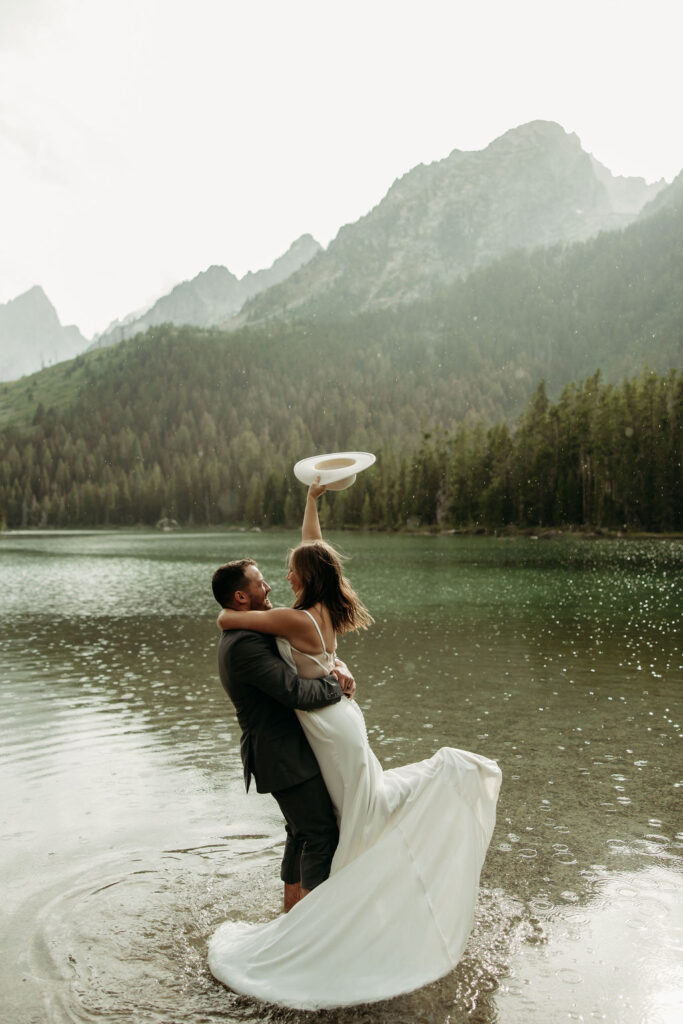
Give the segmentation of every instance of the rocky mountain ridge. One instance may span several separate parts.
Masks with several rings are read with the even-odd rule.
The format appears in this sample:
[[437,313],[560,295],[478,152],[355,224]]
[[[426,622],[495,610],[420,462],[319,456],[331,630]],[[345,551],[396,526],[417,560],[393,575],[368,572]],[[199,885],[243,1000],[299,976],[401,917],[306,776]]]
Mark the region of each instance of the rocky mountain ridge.
[[273,318],[342,317],[348,314],[391,307],[427,297],[431,291],[520,248],[526,249],[585,240],[604,230],[626,227],[665,186],[663,181],[648,185],[644,179],[616,177],[582,148],[578,138],[553,122],[535,121],[510,130],[481,151],[454,151],[442,161],[416,167],[394,183],[382,201],[356,223],[343,227],[330,245],[284,283],[248,302],[232,325],[261,322]]
[[293,243],[288,250],[266,269],[248,273],[240,280],[224,266],[213,265],[190,280],[182,282],[140,315],[132,314],[120,321],[116,321],[93,341],[92,348],[104,347],[119,342],[149,328],[164,323],[183,324],[204,327],[217,325],[238,312],[247,300],[284,280],[314,257],[323,247],[309,234],[304,234]]
[[[277,320],[340,321],[360,313],[395,309],[426,300],[437,291],[516,251],[584,241],[604,231],[620,229],[670,201],[678,185],[615,176],[582,148],[578,138],[553,122],[535,121],[510,130],[481,151],[454,151],[443,160],[419,165],[394,182],[384,198],[366,215],[341,230],[325,251],[310,235],[303,235],[270,268],[238,278],[223,266],[212,266],[189,281],[183,281],[145,310],[128,314],[94,339],[90,348],[106,347],[160,324],[237,328]],[[83,351],[88,344],[76,328],[63,328],[42,289],[36,290],[53,313],[30,311],[32,290],[0,309],[0,380],[8,380]],[[26,310],[26,324],[21,324],[20,310]]]
[[385,475],[373,494],[352,490],[348,524],[393,527],[419,514],[427,524],[441,521],[435,496],[448,486],[467,526],[492,512],[505,522],[586,523],[589,512],[580,491],[588,480],[591,509],[605,508],[613,526],[631,523],[642,529],[670,529],[680,522],[683,493],[680,471],[683,401],[683,177],[660,196],[659,208],[626,227],[574,245],[518,250],[447,285],[427,299],[400,308],[368,312],[334,323],[275,322],[234,332],[165,324],[131,340],[46,369],[26,382],[0,386],[0,504],[10,525],[77,526],[152,523],[167,515],[184,524],[295,524],[302,496],[290,469],[303,452],[373,447]]
[[240,280],[224,266],[212,266],[189,281],[182,282],[144,311],[132,312],[122,319],[114,321],[103,333],[95,337],[90,344],[77,327],[61,325],[55,309],[42,288],[37,285],[0,307],[0,381],[10,381],[58,362],[72,358],[88,349],[107,347],[162,323],[185,324],[202,327],[213,326],[238,312],[247,299],[286,279],[321,250],[320,244],[308,233],[295,241],[269,268],[248,273]]
[[60,322],[56,310],[41,287],[36,285],[5,304],[0,304],[0,381],[12,380],[42,368],[71,358],[83,351],[88,342],[75,325],[64,326]]

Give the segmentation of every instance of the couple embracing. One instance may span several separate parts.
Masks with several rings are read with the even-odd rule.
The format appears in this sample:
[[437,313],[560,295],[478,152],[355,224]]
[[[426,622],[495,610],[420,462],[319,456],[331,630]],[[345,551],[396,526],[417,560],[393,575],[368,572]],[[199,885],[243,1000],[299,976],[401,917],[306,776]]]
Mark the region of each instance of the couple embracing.
[[209,962],[214,975],[235,991],[286,1006],[310,1009],[370,1002],[407,992],[445,975],[459,961],[472,926],[480,871],[493,830],[500,777],[498,766],[487,758],[450,747],[417,764],[384,771],[369,745],[363,716],[354,698],[354,679],[336,655],[336,636],[371,624],[373,620],[343,574],[340,556],[322,540],[316,502],[326,488],[316,482],[308,489],[301,544],[290,555],[288,578],[294,593],[294,608],[271,608],[269,587],[255,563],[248,559],[220,567],[213,576],[213,591],[220,605],[219,669],[222,683],[234,703],[242,730],[241,749],[247,787],[253,774],[259,792],[271,792],[282,809],[287,834],[281,872],[285,887],[285,915],[258,926],[227,920],[210,939]]

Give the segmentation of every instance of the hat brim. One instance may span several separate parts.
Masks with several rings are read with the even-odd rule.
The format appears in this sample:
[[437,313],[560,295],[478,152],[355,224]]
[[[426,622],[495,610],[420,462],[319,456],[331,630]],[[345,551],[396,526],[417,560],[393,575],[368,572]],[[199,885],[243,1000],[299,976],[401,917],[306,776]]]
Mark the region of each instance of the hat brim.
[[313,456],[299,461],[294,465],[294,473],[298,480],[309,486],[315,482],[316,477],[320,476],[320,484],[324,485],[331,490],[342,490],[351,486],[355,481],[358,473],[370,467],[376,460],[375,455],[367,452],[338,452]]

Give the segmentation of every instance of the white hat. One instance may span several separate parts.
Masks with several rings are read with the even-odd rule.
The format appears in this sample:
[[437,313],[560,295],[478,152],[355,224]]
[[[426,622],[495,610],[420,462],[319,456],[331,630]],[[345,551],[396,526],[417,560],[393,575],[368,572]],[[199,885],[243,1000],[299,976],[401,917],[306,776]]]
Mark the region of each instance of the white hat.
[[319,475],[321,484],[332,490],[341,490],[350,487],[355,481],[357,473],[368,468],[376,461],[375,455],[365,452],[338,452],[334,453],[318,455],[301,460],[294,465],[294,475],[303,483],[310,486]]

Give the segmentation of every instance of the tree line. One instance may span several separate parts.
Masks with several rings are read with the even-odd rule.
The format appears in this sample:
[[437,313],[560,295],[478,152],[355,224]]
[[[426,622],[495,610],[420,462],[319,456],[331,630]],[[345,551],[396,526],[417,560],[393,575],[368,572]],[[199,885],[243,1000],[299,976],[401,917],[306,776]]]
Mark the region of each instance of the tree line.
[[[347,524],[391,528],[413,522],[451,527],[578,523],[672,529],[680,510],[680,377],[667,371],[683,364],[683,291],[679,286],[683,264],[683,176],[666,206],[621,232],[607,232],[586,243],[516,253],[401,307],[336,319],[323,300],[306,322],[271,322],[230,332],[163,325],[109,349],[97,350],[18,381],[0,386],[0,510],[10,526],[153,523],[163,512],[183,523],[289,524],[299,517],[302,494],[290,471],[301,455],[334,450],[374,448],[379,464],[350,491],[327,503],[327,514]],[[547,380],[549,391],[533,392],[538,380]],[[586,379],[598,365],[606,376]],[[352,296],[344,297],[343,310],[353,309]],[[646,360],[655,373],[641,371]]]
[[[349,489],[324,500],[321,513],[327,527],[478,529],[574,526],[658,531],[683,529],[683,489],[681,469],[681,426],[683,419],[683,372],[646,372],[619,385],[605,383],[599,374],[565,388],[554,403],[541,382],[516,424],[466,418],[455,424],[435,416],[427,426],[408,405],[405,429],[393,429],[391,417],[383,430],[368,431],[368,409],[357,414],[353,394],[338,404],[348,423],[331,416],[332,431],[321,426],[321,395],[298,392],[283,378],[279,403],[269,406],[258,389],[249,387],[247,352],[243,366],[231,365],[231,391],[190,386],[182,399],[166,379],[140,373],[128,381],[125,402],[116,375],[111,372],[82,392],[78,403],[62,410],[38,405],[30,428],[8,427],[1,432],[0,510],[10,528],[154,525],[165,516],[184,526],[297,526],[301,519],[306,490],[291,474],[295,460],[318,451],[367,447],[366,437],[378,437],[377,463]],[[165,356],[158,345],[146,349],[156,369]],[[149,396],[150,379],[157,382]]]

